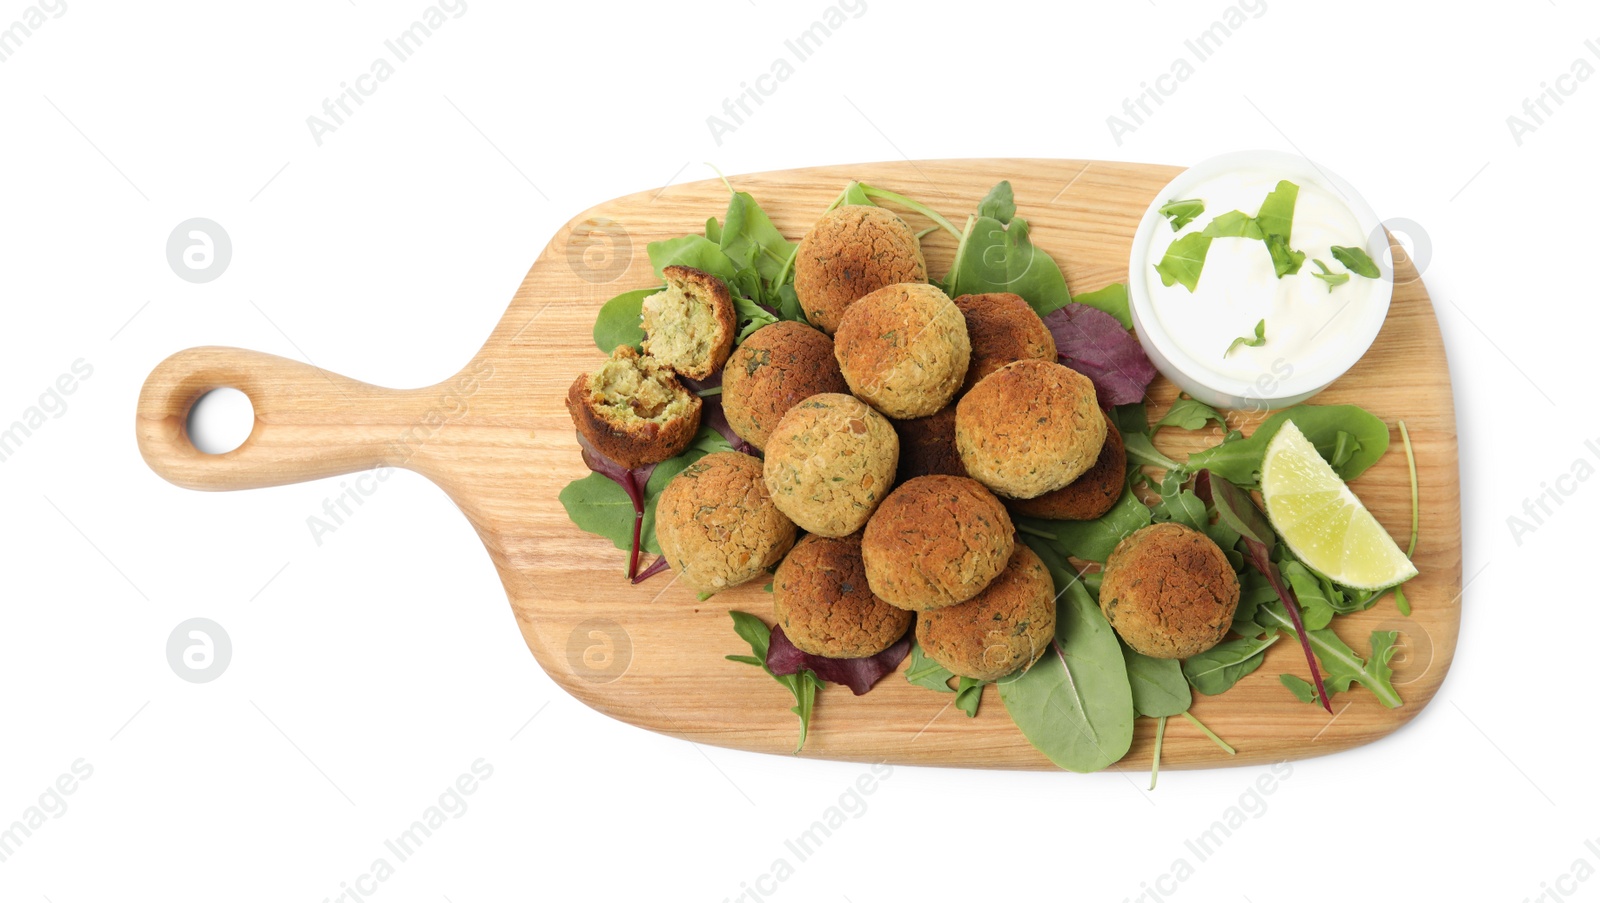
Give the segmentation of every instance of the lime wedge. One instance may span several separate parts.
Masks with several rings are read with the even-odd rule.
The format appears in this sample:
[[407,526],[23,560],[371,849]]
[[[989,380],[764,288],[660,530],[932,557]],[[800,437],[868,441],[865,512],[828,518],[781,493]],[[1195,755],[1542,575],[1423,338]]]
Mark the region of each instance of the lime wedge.
[[1337,583],[1354,589],[1374,590],[1395,585],[1417,575],[1416,567],[1294,423],[1286,421],[1268,444],[1261,471],[1261,490],[1269,520],[1297,558]]

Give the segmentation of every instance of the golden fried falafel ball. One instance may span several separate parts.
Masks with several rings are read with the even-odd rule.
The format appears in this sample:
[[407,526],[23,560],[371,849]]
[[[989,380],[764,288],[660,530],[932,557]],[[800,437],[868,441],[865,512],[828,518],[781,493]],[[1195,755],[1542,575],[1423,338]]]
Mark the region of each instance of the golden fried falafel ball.
[[1106,438],[1107,422],[1099,408],[1093,383],[1086,377],[1058,363],[1026,359],[1006,365],[978,382],[957,404],[956,442],[963,464],[972,476],[997,493],[1013,498],[1033,498],[1069,484],[1095,464]]
[[799,302],[809,322],[831,336],[835,332],[846,309],[858,299],[888,284],[928,281],[926,266],[916,233],[893,212],[872,205],[843,205],[825,213],[799,243],[794,269],[794,288]]
[[766,489],[779,509],[805,531],[831,537],[845,536],[860,529],[892,488],[898,456],[898,438],[888,419],[852,395],[825,392],[803,400],[788,411],[770,437],[763,465]]
[[955,444],[955,405],[950,405],[933,414],[920,418],[892,421],[900,438],[900,460],[896,475],[897,483],[903,483],[916,477],[937,474],[965,477],[968,475],[960,460]]
[[867,523],[861,546],[869,584],[874,594],[894,606],[917,611],[928,611],[964,602],[979,593],[1003,570],[1015,546],[1014,527],[1004,507],[994,495],[973,479],[933,474],[908,481],[890,494]]
[[1005,365],[1020,360],[1057,361],[1057,350],[1053,337],[1038,314],[1019,295],[1001,292],[963,295],[953,300],[965,318],[972,354],[962,391],[970,390],[979,380]]
[[1102,412],[1106,419],[1106,438],[1099,455],[1091,468],[1067,485],[1031,499],[1006,499],[1006,503],[1012,514],[1056,520],[1094,520],[1107,513],[1123,495],[1127,479],[1127,463],[1123,438],[1110,417]]
[[756,330],[735,349],[723,370],[723,408],[730,425],[738,436],[758,449],[765,449],[771,432],[789,409],[806,398],[820,393],[849,393],[835,358],[832,338],[817,330],[796,321],[781,321]]
[[672,370],[629,346],[618,346],[598,371],[580,375],[569,388],[565,403],[577,431],[600,453],[629,469],[665,460],[684,451],[697,433],[703,401],[679,382]]
[[960,604],[917,614],[916,636],[923,653],[956,675],[981,680],[996,680],[1033,665],[1054,639],[1056,616],[1055,591],[1052,579],[1037,553],[1023,543],[1018,542],[1004,570],[977,596]]
[[795,525],[777,509],[765,490],[759,459],[738,452],[716,452],[702,457],[675,476],[660,495],[656,511],[656,537],[667,563],[697,592],[710,593],[747,582],[779,562],[795,541]]
[[1218,644],[1229,631],[1240,597],[1240,582],[1222,550],[1205,534],[1173,521],[1147,526],[1122,539],[1107,560],[1099,593],[1100,608],[1111,625],[1131,648],[1153,658],[1184,659],[1205,651]]
[[835,335],[835,353],[842,373],[852,392],[891,418],[908,419],[931,415],[947,405],[957,392],[967,369],[971,352],[964,317],[939,287],[921,283],[903,283],[887,286],[859,299],[845,314]]
[[773,599],[776,619],[791,642],[803,652],[833,658],[854,658],[877,655],[902,638],[912,623],[913,613],[890,605],[873,595],[868,585],[861,555],[860,532],[837,538],[810,534],[800,540],[777,568],[773,582]]

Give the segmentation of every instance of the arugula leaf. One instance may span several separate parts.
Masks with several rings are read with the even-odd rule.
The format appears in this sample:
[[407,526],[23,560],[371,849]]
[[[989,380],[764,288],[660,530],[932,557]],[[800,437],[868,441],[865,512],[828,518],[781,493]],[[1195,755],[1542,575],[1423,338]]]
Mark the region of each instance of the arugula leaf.
[[1201,199],[1171,200],[1159,208],[1159,213],[1169,219],[1174,232],[1178,231],[1205,211],[1205,204]]
[[681,265],[688,266],[713,274],[732,284],[739,268],[722,250],[718,244],[701,235],[691,234],[679,238],[650,242],[647,246],[647,253],[657,276],[662,279],[662,270],[668,265]]
[[1276,276],[1281,279],[1284,275],[1293,275],[1298,273],[1306,257],[1305,252],[1294,250],[1289,247],[1287,239],[1283,236],[1276,233],[1271,233],[1266,236],[1266,243],[1273,263]]
[[1140,715],[1150,717],[1163,717],[1181,714],[1192,706],[1192,694],[1178,661],[1170,659],[1157,659],[1140,653],[1123,643],[1122,650],[1131,688],[1135,711]]
[[1324,281],[1328,286],[1328,290],[1331,294],[1334,287],[1348,282],[1350,277],[1349,273],[1337,273],[1331,272],[1325,263],[1319,259],[1313,259],[1313,263],[1321,271],[1310,274],[1316,278]]
[[1298,185],[1286,180],[1280,180],[1274,189],[1264,199],[1255,219],[1262,233],[1267,236],[1279,235],[1286,247],[1292,236],[1293,217],[1298,195]]
[[1153,520],[1159,522],[1176,522],[1204,533],[1209,525],[1209,517],[1205,503],[1192,491],[1180,489],[1169,494],[1163,493],[1159,502],[1153,510]]
[[1164,286],[1180,283],[1192,293],[1196,289],[1212,239],[1202,231],[1182,236],[1171,244],[1155,268],[1160,275]]
[[1352,405],[1297,405],[1274,414],[1261,424],[1250,437],[1227,440],[1218,445],[1189,455],[1186,467],[1192,472],[1204,468],[1233,483],[1250,488],[1258,483],[1260,466],[1268,443],[1284,421],[1292,419],[1323,456],[1331,461],[1341,430],[1355,437],[1356,449],[1345,463],[1334,468],[1344,481],[1352,481],[1380,458],[1389,447],[1389,429],[1384,422],[1360,407]]
[[604,304],[597,315],[593,330],[594,341],[599,350],[608,355],[621,345],[628,345],[638,350],[646,337],[641,325],[642,305],[644,299],[664,289],[664,285],[625,292],[614,297]]
[[1124,537],[1151,523],[1151,510],[1126,488],[1121,498],[1106,514],[1093,521],[1055,521],[1024,517],[1013,518],[1016,524],[1031,528],[1037,533],[1053,537],[1059,554],[1067,554],[1084,560],[1104,562],[1114,548]]
[[1058,589],[1056,636],[1042,658],[1029,669],[996,682],[1000,696],[1009,714],[1027,739],[1058,766],[1074,772],[1095,772],[1121,759],[1131,746],[1135,716],[1131,686],[1118,639],[1095,603],[1055,549],[1028,536],[1021,537],[1044,558]]
[[1249,347],[1259,347],[1265,344],[1266,340],[1265,333],[1265,322],[1263,318],[1256,325],[1254,331],[1254,338],[1240,336],[1234,339],[1224,354],[1225,358],[1241,345]]
[[799,737],[795,752],[799,753],[805,742],[820,682],[813,672],[807,670],[789,675],[775,675],[765,664],[770,647],[771,630],[756,616],[740,611],[730,611],[737,634],[751,646],[752,656],[731,655],[725,656],[728,660],[759,666],[787,689],[795,699],[796,705],[789,710],[798,716],[800,723]]
[[1306,628],[1312,630],[1326,628],[1337,613],[1330,594],[1315,575],[1300,562],[1286,559],[1278,565],[1284,578],[1288,580],[1302,609],[1303,622]]
[[1008,180],[1002,180],[993,187],[978,204],[977,215],[993,219],[1003,224],[1009,224],[1015,215],[1016,209],[1012,187]]
[[[1039,249],[1030,241],[1028,221],[1013,216],[1007,224],[991,216],[974,215],[969,217],[956,252],[955,259],[945,281],[946,292],[953,298],[961,295],[994,292],[1012,292],[1023,298],[1041,317],[1070,303],[1072,299],[1059,265],[1049,254]],[[989,201],[991,209],[1001,202]]]
[[[1335,691],[1344,691],[1358,683],[1370,690],[1384,707],[1397,708],[1404,703],[1392,683],[1392,670],[1387,665],[1397,650],[1398,633],[1394,631],[1373,631],[1369,639],[1372,649],[1370,660],[1363,660],[1330,629],[1307,631],[1307,637],[1319,661],[1327,672],[1326,685]],[[1287,630],[1293,626],[1281,600],[1261,607],[1257,614],[1257,621],[1267,627]]]
[[1231,688],[1241,679],[1261,666],[1264,651],[1279,639],[1276,635],[1265,639],[1243,637],[1223,642],[1209,650],[1183,660],[1182,671],[1188,683],[1203,695],[1217,695]]
[[1357,247],[1332,246],[1330,250],[1335,259],[1353,273],[1368,278],[1380,278],[1382,273],[1363,248]]
[[853,180],[847,184],[839,200],[835,205],[841,204],[856,205],[876,206],[864,189],[861,183]]
[[1304,703],[1316,703],[1316,690],[1310,683],[1296,675],[1285,673],[1279,676],[1280,682],[1293,693],[1298,700]]
[[743,324],[741,330],[737,335],[736,342],[741,343],[759,328],[778,322],[779,318],[766,309],[742,296],[735,294],[733,298],[738,323]]
[[906,671],[906,678],[911,683],[940,692],[956,693],[955,706],[971,717],[976,717],[979,708],[983,687],[991,683],[962,676],[953,689],[948,683],[955,675],[922,653],[919,645],[913,645],[909,664]]
[[1072,297],[1074,302],[1101,310],[1114,316],[1122,325],[1124,329],[1132,329],[1133,325],[1130,312],[1127,288],[1126,283],[1113,283],[1093,292],[1079,294]]
[[1166,426],[1173,426],[1192,431],[1202,429],[1208,421],[1214,421],[1225,431],[1228,427],[1226,420],[1216,409],[1197,400],[1183,395],[1175,401],[1164,415],[1154,425],[1156,429]]
[[1216,216],[1203,230],[1203,234],[1213,237],[1240,237],[1260,240],[1265,238],[1260,225],[1256,218],[1249,216],[1238,210],[1234,210]]

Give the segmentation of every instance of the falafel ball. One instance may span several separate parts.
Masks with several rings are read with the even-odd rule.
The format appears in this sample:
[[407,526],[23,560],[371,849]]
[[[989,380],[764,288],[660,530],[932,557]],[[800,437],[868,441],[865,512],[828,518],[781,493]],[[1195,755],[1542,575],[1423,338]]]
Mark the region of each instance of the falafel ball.
[[897,482],[903,483],[916,477],[937,474],[965,477],[969,476],[960,460],[955,444],[955,406],[948,406],[933,414],[919,418],[893,422],[900,439],[900,458],[896,476]]
[[964,602],[980,593],[1004,568],[1015,547],[1015,530],[1005,508],[994,495],[973,479],[943,475],[932,475],[912,479],[891,493],[867,524],[861,547],[869,585],[875,595],[892,605],[915,611],[930,611]]
[[659,496],[655,522],[657,540],[668,564],[698,593],[711,593],[751,580],[779,562],[795,541],[795,525],[773,505],[762,480],[762,464],[757,458],[737,452],[716,452],[702,457],[675,476]]
[[980,380],[957,404],[956,444],[963,463],[970,475],[998,494],[1014,498],[1031,499],[1069,484],[1095,465],[1105,441],[1108,422],[1098,407],[1094,384],[1087,377],[1058,363],[1026,359],[1009,364]]
[[597,372],[581,374],[569,388],[565,403],[577,431],[597,451],[628,469],[665,460],[683,452],[696,435],[701,417],[702,402],[699,396],[682,385],[673,371],[649,355],[641,356],[632,346],[618,346]]
[[1054,637],[1056,614],[1054,583],[1040,557],[1028,545],[1018,542],[1004,570],[981,593],[966,602],[917,615],[916,636],[923,653],[956,675],[981,680],[995,680],[1031,666],[1042,655]]
[[730,425],[738,436],[756,448],[764,450],[771,433],[786,412],[801,400],[820,393],[845,393],[849,391],[835,359],[832,339],[823,333],[796,321],[781,321],[757,330],[735,349],[723,370],[723,410]]
[[1208,650],[1221,641],[1230,628],[1240,597],[1240,582],[1222,550],[1205,534],[1173,521],[1146,526],[1123,539],[1112,552],[1105,565],[1099,596],[1100,607],[1110,624],[1131,648],[1153,658],[1184,659]]
[[835,334],[835,353],[843,375],[853,393],[888,416],[903,420],[930,415],[945,407],[956,394],[968,367],[971,351],[965,321],[958,308],[938,287],[922,283],[902,283],[883,287],[857,300],[846,312]]
[[733,346],[737,322],[735,308],[726,285],[720,277],[689,266],[671,265],[661,270],[666,288],[643,299],[641,306],[641,327],[646,334],[640,349],[688,379],[707,380],[724,365]]
[[829,335],[834,334],[846,309],[858,299],[882,287],[902,282],[927,282],[927,268],[916,234],[902,219],[890,211],[871,205],[843,205],[825,213],[799,243],[794,268],[794,289],[808,321]]
[[1010,499],[1005,502],[1013,514],[1057,520],[1094,520],[1108,512],[1123,495],[1127,477],[1127,464],[1122,436],[1109,416],[1102,413],[1106,420],[1106,439],[1093,466],[1066,486],[1031,499]]
[[770,437],[764,461],[764,482],[774,504],[801,529],[824,536],[839,537],[859,530],[891,489],[898,458],[899,440],[889,420],[863,402],[848,394],[824,393],[805,398],[786,413]]
[[870,593],[861,556],[861,536],[859,532],[833,538],[812,534],[801,539],[778,567],[773,582],[773,600],[776,619],[791,642],[803,652],[833,658],[855,658],[875,655],[890,647],[906,633],[914,617],[911,612],[889,605]]
[[985,376],[1007,364],[1019,360],[1057,361],[1057,350],[1053,337],[1038,314],[1019,295],[1001,292],[963,295],[953,299],[965,320],[972,350],[971,359],[962,389],[968,390]]

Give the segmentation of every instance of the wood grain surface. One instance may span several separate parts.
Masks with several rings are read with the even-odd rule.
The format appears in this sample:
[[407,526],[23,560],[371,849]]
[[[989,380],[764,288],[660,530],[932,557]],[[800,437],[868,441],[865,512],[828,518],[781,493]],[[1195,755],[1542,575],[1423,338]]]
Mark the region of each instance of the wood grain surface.
[[[749,650],[732,631],[729,608],[772,618],[770,597],[758,581],[702,601],[667,574],[635,587],[624,578],[627,554],[571,525],[556,497],[563,486],[586,473],[562,399],[573,377],[603,360],[590,337],[596,311],[613,294],[654,284],[646,243],[697,231],[727,207],[725,186],[712,180],[655,189],[608,201],[574,217],[542,251],[484,348],[455,377],[431,388],[400,391],[379,388],[275,356],[224,347],[182,351],[156,366],[143,388],[136,413],[139,448],[152,469],[180,487],[215,490],[269,486],[387,467],[405,467],[431,478],[455,501],[482,539],[505,585],[517,626],[542,667],[573,696],[613,718],[695,742],[790,755],[798,727],[787,692],[760,670],[722,658]],[[1367,357],[1313,403],[1359,403],[1391,424],[1405,419],[1416,450],[1422,502],[1417,579],[1406,587],[1415,614],[1403,619],[1390,599],[1334,624],[1343,639],[1364,656],[1373,628],[1402,631],[1394,678],[1406,705],[1388,711],[1362,688],[1334,697],[1334,716],[1293,699],[1277,675],[1306,668],[1296,643],[1281,642],[1268,651],[1264,666],[1221,697],[1197,697],[1192,712],[1239,750],[1228,758],[1183,719],[1170,720],[1162,753],[1165,768],[1245,764],[1325,754],[1373,741],[1397,730],[1430,702],[1451,664],[1460,624],[1461,540],[1456,426],[1447,363],[1432,304],[1412,265],[1401,259],[1389,318]],[[1143,210],[1178,167],[1064,160],[993,159],[863,164],[736,176],[734,186],[752,192],[787,236],[796,241],[851,177],[922,200],[959,224],[994,182],[1009,178],[1034,241],[1061,262],[1075,294],[1126,279],[1131,236]],[[889,676],[865,697],[831,685],[820,694],[805,757],[938,765],[1046,769],[1053,766],[1020,735],[991,687],[975,720],[949,705],[951,699]],[[243,389],[255,405],[256,427],[241,448],[223,455],[203,455],[189,444],[184,422],[192,402],[218,385]],[[1401,544],[1409,531],[1410,499],[1406,462],[1395,430],[1390,453],[1352,486]],[[1221,439],[1215,428],[1195,434],[1163,429],[1156,445],[1178,456]],[[1132,749],[1117,767],[1148,769],[1155,722],[1141,718]],[[949,236],[936,231],[925,242],[931,274],[943,275],[955,246]],[[1153,420],[1175,399],[1175,388],[1159,378],[1149,394]],[[1265,414],[1230,414],[1229,424],[1249,432]]]

